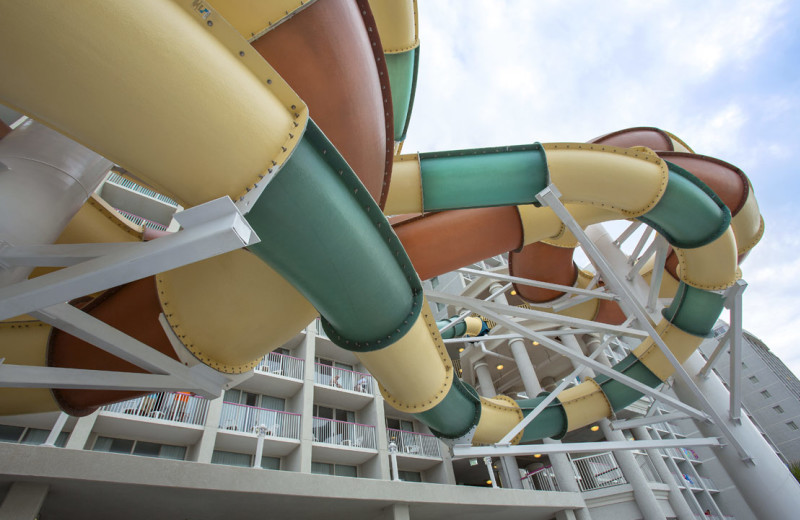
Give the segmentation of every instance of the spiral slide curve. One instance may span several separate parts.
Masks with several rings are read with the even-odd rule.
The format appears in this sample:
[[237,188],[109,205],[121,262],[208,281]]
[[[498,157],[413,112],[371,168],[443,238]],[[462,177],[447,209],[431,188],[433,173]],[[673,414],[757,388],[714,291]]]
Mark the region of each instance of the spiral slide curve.
[[[354,353],[379,382],[384,397],[392,406],[415,415],[443,437],[459,437],[477,426],[474,442],[499,441],[539,400],[514,401],[508,397],[483,398],[456,376],[421,289],[420,280],[471,262],[448,254],[452,242],[465,242],[452,233],[440,234],[437,250],[445,265],[426,266],[420,249],[427,239],[418,228],[466,213],[513,215],[515,220],[477,217],[505,240],[492,255],[539,243],[570,249],[561,223],[548,208],[536,208],[535,195],[552,182],[582,225],[614,218],[638,218],[659,230],[672,244],[677,261],[678,295],[656,328],[681,362],[695,349],[723,309],[720,292],[737,280],[737,258],[757,241],[762,225],[751,190],[746,192],[738,224],[723,201],[690,171],[643,148],[619,148],[609,144],[564,143],[393,157],[399,109],[404,133],[413,97],[414,71],[400,103],[385,91],[416,68],[417,44],[414,6],[406,10],[406,29],[388,49],[378,8],[374,19],[366,2],[322,1],[287,7],[290,19],[269,13],[237,18],[234,2],[218,2],[220,13],[200,2],[84,3],[80,9],[3,1],[2,46],[23,49],[19,54],[2,56],[4,70],[25,71],[0,84],[0,100],[90,147],[190,207],[227,194],[236,201],[262,241],[247,252],[239,251],[158,275],[104,295],[84,308],[138,339],[147,327],[121,322],[115,307],[143,301],[142,316],[151,322],[163,311],[176,336],[197,359],[227,374],[249,370],[268,348],[275,348],[320,313],[329,338]],[[639,395],[615,381],[600,377],[563,392],[515,441],[561,436],[631,403]],[[310,90],[312,66],[290,67],[299,58],[285,55],[297,43],[304,19],[314,28],[351,29],[357,49],[362,70],[349,70],[324,86],[343,84],[337,93]],[[670,376],[671,367],[650,339],[615,368],[653,387]],[[55,406],[82,415],[110,398],[97,391],[62,390],[24,400],[29,412]],[[85,366],[71,355],[81,347],[42,324],[24,326],[39,330],[39,356],[58,366]],[[345,117],[330,97],[346,99],[357,88],[365,114]],[[440,212],[392,229],[383,213]],[[94,364],[133,372],[134,367],[92,353]],[[377,48],[406,54],[390,70]],[[172,347],[164,337],[150,337],[147,343],[168,354]],[[120,78],[113,90],[96,77]],[[215,319],[219,308],[231,309],[225,320]],[[71,59],[67,62],[51,53],[55,47]],[[490,256],[478,247],[466,255]],[[18,334],[22,317],[9,329]]]

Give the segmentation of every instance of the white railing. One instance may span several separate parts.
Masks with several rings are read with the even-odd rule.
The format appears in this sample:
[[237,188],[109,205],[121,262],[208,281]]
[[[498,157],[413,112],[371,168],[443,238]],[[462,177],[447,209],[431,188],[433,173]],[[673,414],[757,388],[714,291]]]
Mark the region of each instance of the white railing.
[[559,489],[554,469],[550,465],[531,472],[522,478],[524,488],[548,491],[559,491]]
[[315,417],[313,419],[313,432],[314,440],[322,443],[365,448],[376,449],[375,427],[373,426]]
[[299,358],[274,352],[270,352],[265,356],[255,368],[256,371],[280,375],[299,380],[303,380],[304,360]]
[[208,407],[208,401],[203,398],[186,393],[166,392],[162,392],[108,405],[102,407],[103,411],[114,413],[126,414],[196,425],[201,425],[205,423]]
[[700,482],[698,482],[696,478],[686,473],[679,475],[673,473],[673,477],[675,478],[677,484],[688,489],[702,489]]
[[219,428],[225,430],[256,434],[259,426],[264,425],[268,436],[272,436],[296,439],[300,439],[300,414],[267,409],[225,402],[222,407]]
[[158,200],[172,206],[177,207],[178,203],[172,199],[164,195],[144,187],[138,184],[115,173],[110,172],[106,180],[108,182],[137,192]]
[[619,485],[627,483],[612,453],[609,452],[573,459],[572,462],[581,491],[586,491]]
[[368,394],[373,394],[373,379],[371,375],[331,366],[319,363],[315,363],[315,383],[358,392]]
[[703,484],[708,490],[713,491],[718,491],[718,489],[715,483],[710,478],[704,477],[699,477]]
[[399,454],[427,456],[430,457],[441,457],[438,440],[434,435],[404,431],[395,429],[387,428],[387,441],[396,443]]
[[648,455],[644,453],[638,453],[634,452],[633,455],[645,478],[649,482],[662,483],[654,466]]

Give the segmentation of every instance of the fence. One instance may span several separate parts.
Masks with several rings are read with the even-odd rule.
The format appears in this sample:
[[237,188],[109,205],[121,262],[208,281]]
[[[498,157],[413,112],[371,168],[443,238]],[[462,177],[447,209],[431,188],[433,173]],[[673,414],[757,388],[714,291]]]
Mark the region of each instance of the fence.
[[247,433],[256,433],[256,428],[262,425],[266,427],[267,435],[296,439],[300,439],[300,415],[292,413],[224,402],[220,418],[219,428],[231,431],[239,431]]
[[663,483],[659,476],[648,455],[644,453],[633,452],[634,458],[637,464],[640,468],[645,478],[648,482]]
[[255,368],[255,370],[266,373],[270,373],[280,375],[299,380],[303,379],[304,360],[299,358],[274,352],[269,352],[260,362]]
[[102,407],[103,412],[120,413],[147,417],[194,425],[203,425],[206,419],[208,404],[206,399],[186,393],[174,392],[162,392],[108,405]]
[[[523,483],[523,487],[529,487],[531,489],[549,491],[559,491],[559,489],[554,469],[550,466],[546,466],[527,474],[526,476],[522,478]],[[526,482],[529,484],[526,486]]]
[[441,457],[439,446],[439,441],[432,435],[387,428],[387,438],[388,442],[395,442],[398,448],[398,452],[402,454],[417,455],[432,457]]
[[368,394],[372,394],[373,383],[371,375],[319,363],[315,363],[315,383],[321,384]]
[[624,484],[627,483],[612,453],[609,452],[582,457],[572,460],[576,475],[581,491],[586,491]]
[[316,417],[313,417],[313,432],[314,440],[328,444],[332,444],[365,448],[376,449],[375,427],[366,425]]

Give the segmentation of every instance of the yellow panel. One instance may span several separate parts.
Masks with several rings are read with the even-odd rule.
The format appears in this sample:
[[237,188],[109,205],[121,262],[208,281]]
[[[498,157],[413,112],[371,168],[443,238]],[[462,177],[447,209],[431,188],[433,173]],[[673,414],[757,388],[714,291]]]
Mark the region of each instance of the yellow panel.
[[737,248],[737,253],[740,255],[749,251],[759,242],[763,235],[764,231],[764,223],[759,210],[758,205],[751,186],[747,198],[739,213],[732,218],[731,225],[736,238]]
[[666,132],[671,139],[673,145],[674,151],[688,153],[695,153],[686,143],[675,135],[669,132]]
[[380,39],[383,46],[384,53],[398,53],[410,50],[419,45],[417,23],[417,0],[368,0],[378,28]]
[[[682,363],[692,354],[703,340],[702,337],[695,336],[683,331],[663,319],[656,327],[657,331],[675,357]],[[632,353],[663,382],[674,373],[674,368],[651,338],[647,338]]]
[[8,105],[39,120],[115,162],[188,207],[226,195],[236,200],[268,170],[286,160],[306,124],[307,108],[278,75],[222,17],[213,12],[207,18],[191,0],[162,1],[84,0],[78,3],[9,1],[5,2],[0,23],[0,47],[16,51],[0,53],[0,67],[5,73],[0,86],[0,96]]
[[572,431],[592,423],[602,418],[611,417],[613,413],[610,402],[597,382],[588,377],[583,383],[563,391],[558,395],[558,399],[561,403],[567,416],[568,430]]
[[316,0],[212,0],[211,4],[241,35],[249,41],[255,40],[304,8],[311,4]]
[[425,301],[419,317],[408,333],[399,340],[388,347],[375,351],[356,354],[363,365],[380,382],[379,386],[384,399],[395,409],[411,413],[418,413],[431,409],[442,400],[450,389],[453,379],[453,367],[427,302]]
[[652,152],[607,146],[576,143],[554,143],[545,145],[548,166],[552,181],[561,193],[563,202],[587,204],[618,211],[626,218],[640,216],[654,207],[665,191],[668,180],[668,170],[665,162]]
[[[473,443],[491,444],[499,441],[515,426],[523,419],[523,413],[517,403],[509,397],[501,395],[491,398],[481,397],[481,416],[473,439]],[[518,444],[524,433],[520,432],[512,441],[512,444]]]
[[[60,244],[135,242],[141,242],[143,227],[134,223],[120,214],[93,192],[87,201],[67,225],[55,243]],[[28,278],[33,278],[59,270],[61,267],[36,267]]]
[[228,373],[241,373],[254,367],[266,353],[283,344],[314,319],[317,313],[311,304],[287,282],[267,265],[246,250],[238,250],[156,275],[159,297],[167,319],[177,335],[192,354],[213,368]]
[[[46,358],[47,344],[51,328],[39,321],[11,322],[0,322],[0,358],[5,358],[4,364],[46,367]],[[0,415],[10,415],[49,412],[60,410],[48,388],[0,388]]]
[[[679,281],[677,280],[665,270],[663,273],[658,298],[673,298],[675,295],[679,286]],[[654,257],[651,257],[645,264],[640,271],[640,274],[648,285],[650,285],[652,280],[654,265]]]
[[482,329],[483,325],[483,321],[479,318],[470,316],[470,317],[465,318],[466,330],[464,336],[473,337],[478,335]]
[[398,215],[412,213],[423,213],[422,187],[420,163],[418,154],[395,156],[392,171],[391,180],[384,210],[385,215]]
[[523,229],[523,245],[527,245],[538,242],[549,237],[554,237],[564,233],[565,226],[550,208],[544,207],[536,207],[531,204],[517,206]]
[[689,285],[703,290],[722,290],[732,285],[738,279],[737,272],[737,263],[736,244],[732,230],[730,226],[721,237],[707,245],[692,249],[674,249],[679,259],[679,266],[677,272],[679,278]]
[[[575,219],[582,229],[590,225],[611,220],[616,220],[621,218],[620,214],[616,211],[595,206],[580,204],[567,204],[566,208]],[[542,240],[542,242],[559,247],[575,248],[579,243],[573,233],[564,226],[562,233],[554,237]]]

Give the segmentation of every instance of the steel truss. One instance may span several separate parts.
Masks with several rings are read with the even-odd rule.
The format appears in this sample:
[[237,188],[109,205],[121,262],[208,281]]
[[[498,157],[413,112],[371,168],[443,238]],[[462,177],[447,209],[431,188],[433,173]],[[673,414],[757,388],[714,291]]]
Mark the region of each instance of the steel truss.
[[0,320],[27,314],[92,344],[149,372],[145,374],[50,367],[39,367],[4,364],[0,359],[0,387],[37,388],[76,388],[155,391],[160,390],[191,391],[206,397],[216,397],[235,380],[202,364],[189,367],[157,351],[82,311],[64,302],[206,259],[257,243],[261,241],[227,196],[175,214],[174,218],[183,228],[176,233],[141,243],[16,246],[6,243],[0,244],[0,267],[33,266],[61,266],[66,268],[49,274],[0,288]]
[[[535,340],[541,345],[578,363],[579,367],[501,440],[493,446],[476,448],[464,445],[453,446],[454,457],[501,456],[563,451],[568,452],[608,451],[612,449],[663,448],[677,446],[733,446],[743,461],[753,460],[733,433],[727,418],[714,409],[657,333],[649,316],[657,311],[657,299],[668,248],[667,241],[657,234],[645,251],[645,247],[654,231],[647,227],[628,260],[628,268],[616,270],[566,209],[555,186],[550,185],[537,195],[537,200],[552,210],[573,234],[605,283],[604,289],[581,289],[527,280],[493,272],[483,272],[473,269],[461,269],[465,273],[493,280],[513,282],[567,292],[566,301],[596,297],[618,301],[628,318],[622,326],[614,326],[471,298],[433,291],[425,292],[431,300],[467,310],[462,315],[474,312],[500,324],[508,334],[496,334],[496,339],[519,337]],[[689,418],[712,422],[723,433],[724,443],[717,439],[683,439],[676,441],[656,440],[646,447],[640,440],[617,447],[608,442],[596,443],[571,443],[560,445],[510,446],[511,439],[536,417],[585,367],[606,375],[646,395],[675,411],[658,417],[613,422],[614,429],[625,429],[652,423]],[[640,339],[650,337],[676,370],[673,377],[680,379],[690,390],[701,405],[700,410],[611,369],[593,358],[613,339],[625,336]],[[741,368],[741,297],[746,284],[740,281],[725,292],[726,306],[730,311],[731,327],[700,374],[705,378],[727,343],[731,343],[731,395],[729,417],[734,426],[739,420],[741,404],[740,376]],[[591,357],[571,350],[549,336],[588,332],[609,336]],[[629,282],[637,276],[642,265],[655,254],[655,263],[649,292],[640,300]],[[579,330],[539,331],[532,330],[524,324],[524,320],[534,320]],[[633,235],[641,223],[632,223],[612,244],[617,247]],[[491,333],[480,340],[494,339]]]

